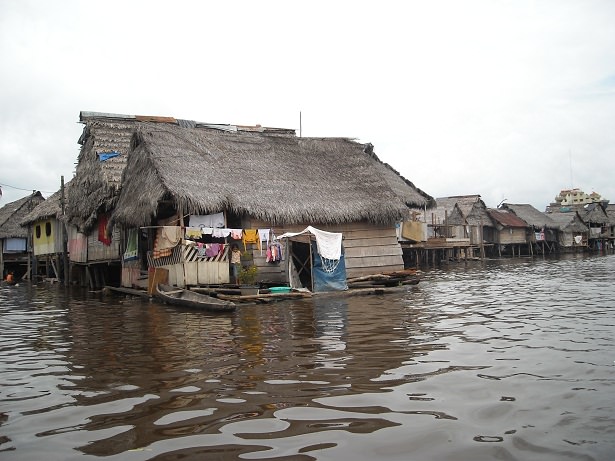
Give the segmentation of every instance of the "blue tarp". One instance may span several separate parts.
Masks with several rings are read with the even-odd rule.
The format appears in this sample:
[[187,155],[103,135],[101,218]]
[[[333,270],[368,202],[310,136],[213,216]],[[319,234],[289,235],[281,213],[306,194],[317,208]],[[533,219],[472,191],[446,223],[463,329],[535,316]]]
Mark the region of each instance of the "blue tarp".
[[112,152],[106,152],[100,153],[98,154],[99,158],[99,161],[105,161],[109,159],[120,155],[120,153],[115,151],[110,151]]
[[323,262],[318,250],[317,244],[314,240],[312,243],[312,253],[313,257],[312,266],[312,272],[314,292],[340,291],[347,290],[345,259],[343,247],[340,259],[335,268],[331,272],[331,267],[323,267]]

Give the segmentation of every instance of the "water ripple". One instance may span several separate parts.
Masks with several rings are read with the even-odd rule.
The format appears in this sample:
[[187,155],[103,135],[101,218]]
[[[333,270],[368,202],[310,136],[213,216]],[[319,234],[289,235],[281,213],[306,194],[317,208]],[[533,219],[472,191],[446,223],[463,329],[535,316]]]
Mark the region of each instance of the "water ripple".
[[61,460],[105,457],[109,460],[285,459],[326,460],[475,459],[610,460],[615,448],[615,415],[611,409],[615,380],[615,256],[478,262],[425,272],[422,283],[401,292],[380,296],[319,299],[243,307],[230,317],[175,309],[158,303],[41,285],[0,288],[0,454],[2,460],[40,459]]

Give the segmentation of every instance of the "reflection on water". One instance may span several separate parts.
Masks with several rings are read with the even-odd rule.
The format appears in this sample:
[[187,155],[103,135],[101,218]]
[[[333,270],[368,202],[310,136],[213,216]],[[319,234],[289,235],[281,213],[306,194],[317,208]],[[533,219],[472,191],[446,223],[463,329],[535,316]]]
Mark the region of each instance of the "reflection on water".
[[372,460],[611,459],[615,448],[615,413],[612,407],[615,388],[615,306],[615,256],[595,258],[497,261],[428,272],[421,284],[385,296],[333,297],[242,307],[235,313],[216,315],[180,309],[142,300],[79,292],[66,293],[60,286],[0,287],[0,459],[68,460],[92,457],[119,460],[275,459]]

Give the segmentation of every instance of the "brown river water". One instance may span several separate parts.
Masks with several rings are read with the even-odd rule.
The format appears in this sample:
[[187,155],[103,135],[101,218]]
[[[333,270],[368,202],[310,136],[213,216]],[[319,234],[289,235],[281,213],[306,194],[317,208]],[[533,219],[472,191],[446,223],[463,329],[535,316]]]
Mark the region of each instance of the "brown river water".
[[0,460],[224,460],[228,459],[321,460],[615,460],[615,256],[577,257],[555,259],[525,259],[479,262],[426,271],[420,284],[386,295],[318,298],[242,307],[232,314],[214,315],[123,296],[108,296],[41,284],[0,288]]

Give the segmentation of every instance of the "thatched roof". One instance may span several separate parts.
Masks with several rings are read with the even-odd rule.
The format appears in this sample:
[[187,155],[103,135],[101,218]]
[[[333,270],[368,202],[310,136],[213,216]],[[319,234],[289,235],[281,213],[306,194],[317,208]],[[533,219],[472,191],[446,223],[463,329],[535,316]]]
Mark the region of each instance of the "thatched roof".
[[582,220],[587,224],[593,224],[604,225],[610,223],[610,219],[607,214],[602,204],[598,202],[584,205],[582,211],[578,210]]
[[[62,219],[61,190],[59,190],[53,194],[46,200],[40,203],[30,212],[23,218],[20,224],[26,226],[35,222],[51,218]],[[68,191],[71,185],[71,181],[64,184],[65,190],[65,202],[67,199]]]
[[589,231],[588,227],[584,224],[579,215],[575,210],[570,212],[555,212],[549,213],[549,218],[558,225],[558,227],[561,231],[568,232],[587,232]]
[[539,229],[543,228],[550,229],[557,229],[559,226],[553,221],[550,218],[545,212],[541,212],[530,204],[516,204],[504,203],[501,208],[510,211],[534,228]]
[[[82,112],[79,119],[85,126],[78,143],[82,145],[78,159],[75,176],[72,181],[73,186],[67,195],[68,201],[66,212],[70,221],[86,230],[92,227],[95,223],[99,212],[111,210],[116,202],[120,187],[122,173],[125,167],[130,149],[130,142],[137,120],[134,116]],[[117,153],[115,157],[102,161],[103,154]]]
[[442,225],[451,213],[455,207],[457,203],[454,197],[439,197],[435,199],[436,201],[436,207],[432,209],[427,213],[426,220],[428,224]]
[[0,209],[0,239],[9,238],[27,238],[27,229],[20,225],[24,217],[36,207],[39,203],[44,201],[45,199],[39,191],[36,191],[31,194],[16,201],[7,204]]
[[[437,207],[434,213],[434,222],[442,224],[445,220],[445,216],[448,215],[448,225],[456,225],[467,224],[473,226],[485,226],[492,227],[493,223],[486,206],[479,194],[465,195],[436,198]],[[431,222],[429,216],[427,222]],[[460,217],[463,216],[463,221]]]
[[340,223],[366,220],[374,222],[393,222],[408,215],[408,207],[424,207],[430,205],[433,199],[378,159],[370,144],[362,144],[346,138],[302,138],[274,131],[226,131],[205,127],[187,128],[172,124],[139,123],[122,181],[122,190],[112,219],[128,226],[148,225],[156,213],[159,200],[171,199],[186,213],[212,213],[227,210],[239,215],[246,214],[274,224],[293,223]]

